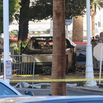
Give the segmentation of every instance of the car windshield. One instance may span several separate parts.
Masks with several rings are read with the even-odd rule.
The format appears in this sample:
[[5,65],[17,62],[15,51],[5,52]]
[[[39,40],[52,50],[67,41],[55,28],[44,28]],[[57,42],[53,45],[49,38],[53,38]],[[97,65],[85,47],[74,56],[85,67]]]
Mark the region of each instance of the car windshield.
[[35,49],[47,49],[45,48],[49,49],[47,48],[52,48],[53,42],[52,41],[52,37],[38,37],[30,39],[32,40],[32,47]]
[[2,83],[0,83],[0,96],[15,95],[17,95],[14,91]]
[[[22,53],[27,54],[52,54],[53,44],[53,37],[49,36],[51,37],[45,37],[41,36],[43,37],[31,37],[31,38],[27,44],[27,45],[22,52]],[[69,39],[65,39],[66,46],[66,50],[68,48],[74,48],[74,46],[70,41]]]

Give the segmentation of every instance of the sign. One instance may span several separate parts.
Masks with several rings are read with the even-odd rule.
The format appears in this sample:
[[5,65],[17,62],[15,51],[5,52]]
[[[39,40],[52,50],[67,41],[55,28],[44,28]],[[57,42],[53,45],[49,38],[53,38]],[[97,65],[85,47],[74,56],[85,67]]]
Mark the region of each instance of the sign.
[[103,43],[98,43],[94,48],[93,50],[93,54],[95,58],[99,61],[103,61]]
[[6,63],[5,62],[6,66],[5,64],[6,68],[6,78],[9,79],[11,78],[12,74],[12,67],[11,60],[5,61]]
[[65,25],[70,25],[72,23],[72,19],[66,19],[65,21]]
[[103,43],[98,43],[94,48],[94,56],[99,62],[100,60],[100,64],[99,77],[99,84],[101,84],[101,79],[102,71],[102,67],[103,55]]

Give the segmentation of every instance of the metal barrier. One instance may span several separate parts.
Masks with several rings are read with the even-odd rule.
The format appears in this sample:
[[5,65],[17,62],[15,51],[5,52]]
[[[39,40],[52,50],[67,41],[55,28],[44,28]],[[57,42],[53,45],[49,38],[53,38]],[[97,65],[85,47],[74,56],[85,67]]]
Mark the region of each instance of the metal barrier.
[[[35,68],[35,63],[34,59],[32,55],[11,55],[12,61],[12,78],[10,78],[15,80],[16,78],[16,80],[21,79],[23,79],[25,75],[25,80],[26,79],[27,79],[31,77],[34,78]],[[1,61],[2,56],[0,56],[0,61],[1,59],[0,66],[0,75],[3,75],[4,71],[3,73],[3,64],[2,59]]]
[[[34,56],[30,55],[11,55],[12,61],[12,75],[11,82],[29,82],[33,83],[42,82],[77,82],[77,81],[81,82],[81,81],[85,82],[87,79],[85,79],[85,72],[83,73],[78,73],[77,75],[75,74],[76,75],[71,74],[71,76],[69,73],[69,77],[67,77],[63,79],[59,80],[57,79],[53,80],[51,79],[51,75],[47,76],[49,75],[46,76],[42,75],[43,76],[39,75],[36,75],[36,70],[40,71],[41,65],[39,62],[39,69],[38,67],[37,69],[35,60]],[[2,56],[1,54],[0,56],[0,77],[2,74],[2,77],[4,73],[2,72],[4,72],[3,67],[3,61],[1,60]],[[95,79],[96,81],[100,80],[98,77],[98,73],[96,70],[95,75]],[[46,64],[50,66],[52,65],[48,64]],[[43,68],[46,69],[48,71],[47,69],[49,68],[47,67],[48,68]],[[102,77],[101,81],[103,81],[103,79]],[[44,64],[42,67],[45,66]],[[102,75],[103,76],[103,72]]]
[[35,65],[35,62],[32,55],[24,55],[26,56],[22,55],[14,55],[10,56],[13,58],[13,68],[14,74],[16,71],[16,74],[25,75],[23,74],[27,75],[25,74],[30,75],[28,74],[33,75],[34,75],[35,68],[34,63]]

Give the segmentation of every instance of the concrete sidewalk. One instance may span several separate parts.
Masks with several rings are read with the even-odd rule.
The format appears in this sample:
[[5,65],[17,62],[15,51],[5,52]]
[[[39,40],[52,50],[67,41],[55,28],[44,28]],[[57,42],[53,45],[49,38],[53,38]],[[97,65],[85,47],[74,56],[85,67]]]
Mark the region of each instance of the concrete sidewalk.
[[69,84],[68,82],[67,87],[68,88],[70,88],[79,89],[91,91],[98,92],[103,92],[103,84],[102,87],[96,86],[92,87],[86,86],[79,86],[75,83],[73,84]]
[[79,86],[75,86],[77,87],[72,87],[72,88],[85,90],[97,92],[103,92],[103,88],[95,87],[91,87]]

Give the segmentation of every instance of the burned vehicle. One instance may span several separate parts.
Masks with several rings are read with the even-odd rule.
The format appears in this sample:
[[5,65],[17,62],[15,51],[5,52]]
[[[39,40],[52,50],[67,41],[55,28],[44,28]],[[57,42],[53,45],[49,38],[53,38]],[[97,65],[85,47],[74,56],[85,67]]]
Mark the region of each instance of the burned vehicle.
[[[31,37],[28,43],[27,42],[27,46],[23,49],[22,54],[23,55],[22,60],[24,62],[30,62],[34,61],[35,63],[35,73],[36,73],[50,74],[51,73],[52,59],[53,42],[53,37],[51,36],[37,36],[35,37]],[[66,56],[67,54],[66,58],[67,56],[66,61],[66,65],[67,71],[66,69],[67,73],[70,69],[71,68],[72,70],[73,61],[74,49],[76,45],[68,38],[65,39],[66,45]],[[28,58],[24,58],[27,56],[25,55],[32,55],[33,59],[32,61],[31,59],[29,60]]]

